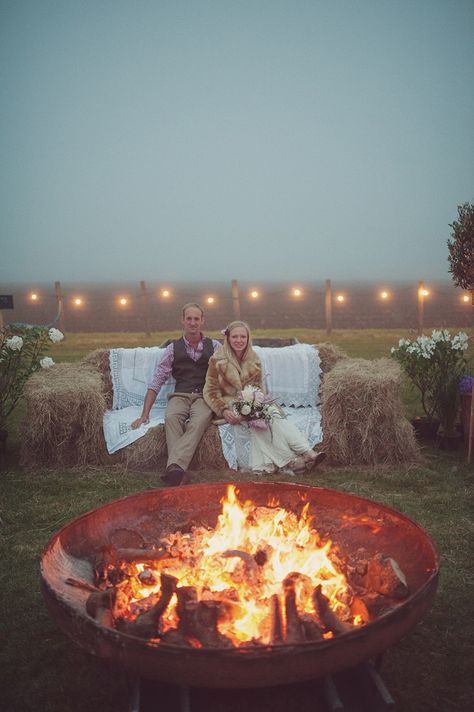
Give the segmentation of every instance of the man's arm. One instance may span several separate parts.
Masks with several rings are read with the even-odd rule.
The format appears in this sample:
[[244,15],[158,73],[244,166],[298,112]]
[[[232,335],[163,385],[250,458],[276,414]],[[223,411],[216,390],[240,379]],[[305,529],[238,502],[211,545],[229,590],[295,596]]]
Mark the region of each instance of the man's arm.
[[161,388],[168,379],[172,372],[172,368],[174,356],[174,348],[171,342],[166,348],[161,360],[156,367],[151,381],[149,385],[145,396],[143,408],[141,416],[131,423],[131,429],[138,429],[142,424],[149,423],[149,415],[152,407]]
[[131,423],[131,428],[135,429],[139,428],[142,424],[147,424],[149,421],[149,414],[152,407],[155,401],[157,396],[157,392],[153,389],[149,388],[146,393],[142,412],[141,416]]

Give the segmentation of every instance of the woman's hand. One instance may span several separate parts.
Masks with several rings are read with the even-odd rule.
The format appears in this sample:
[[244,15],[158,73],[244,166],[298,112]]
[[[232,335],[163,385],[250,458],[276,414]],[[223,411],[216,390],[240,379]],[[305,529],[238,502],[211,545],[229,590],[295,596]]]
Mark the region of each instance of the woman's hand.
[[131,423],[131,428],[135,430],[139,428],[142,424],[148,424],[149,422],[149,417],[146,417],[142,415]]
[[227,423],[234,425],[238,425],[241,421],[241,417],[236,415],[235,415],[233,411],[229,409],[225,409],[222,414],[223,418],[225,419]]

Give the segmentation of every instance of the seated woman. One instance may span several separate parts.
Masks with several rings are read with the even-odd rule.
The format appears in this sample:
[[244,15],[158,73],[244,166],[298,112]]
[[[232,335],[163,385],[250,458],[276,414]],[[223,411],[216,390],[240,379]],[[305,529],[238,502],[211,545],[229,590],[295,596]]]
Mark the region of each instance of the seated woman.
[[[238,414],[232,404],[238,401],[240,392],[247,386],[254,386],[264,391],[263,383],[262,364],[252,345],[250,330],[247,324],[241,321],[232,321],[224,331],[224,344],[210,358],[203,394],[204,399],[218,418],[222,418],[229,424],[237,426],[246,420]],[[287,420],[282,413],[282,417],[273,417],[269,428],[265,430],[249,428],[251,451],[251,470],[258,474],[275,472],[278,468],[288,474],[308,472],[325,459],[325,452],[316,453],[305,438],[292,423]]]

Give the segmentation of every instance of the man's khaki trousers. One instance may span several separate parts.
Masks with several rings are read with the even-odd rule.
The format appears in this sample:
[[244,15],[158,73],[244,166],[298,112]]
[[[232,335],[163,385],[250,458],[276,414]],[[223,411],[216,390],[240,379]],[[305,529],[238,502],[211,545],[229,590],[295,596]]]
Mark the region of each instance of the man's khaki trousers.
[[174,393],[169,396],[165,420],[165,429],[168,453],[167,466],[174,464],[178,465],[186,471],[197,447],[212,419],[212,412],[205,402],[201,394]]

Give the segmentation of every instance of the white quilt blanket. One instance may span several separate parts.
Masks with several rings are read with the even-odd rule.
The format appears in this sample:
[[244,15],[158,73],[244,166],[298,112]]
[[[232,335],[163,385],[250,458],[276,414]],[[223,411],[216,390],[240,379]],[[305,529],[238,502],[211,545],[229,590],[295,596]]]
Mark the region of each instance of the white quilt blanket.
[[161,389],[150,413],[150,422],[136,430],[131,430],[131,423],[141,415],[144,399],[148,384],[151,380],[155,367],[162,359],[165,349],[157,347],[145,348],[140,347],[133,349],[110,349],[109,359],[113,389],[113,409],[108,411],[104,414],[103,423],[104,434],[108,452],[111,454],[141,438],[151,428],[164,422],[168,394],[174,391],[175,380],[171,377]]
[[[113,409],[105,413],[103,420],[104,434],[108,451],[111,454],[139,439],[151,428],[164,422],[168,394],[174,390],[174,379],[170,378],[160,391],[150,414],[150,422],[136,430],[131,430],[130,423],[140,416],[146,391],[156,365],[163,357],[164,349],[154,348],[112,349],[109,356],[113,388]],[[318,351],[308,344],[297,344],[292,346],[277,348],[254,347],[262,362],[267,392],[279,403],[286,406],[285,410],[289,418],[308,438],[312,446],[322,440],[320,409],[314,405],[319,404],[320,362]],[[222,425],[219,429],[224,456],[229,466],[235,470],[238,461],[243,465],[249,458],[250,441],[245,436],[245,429]]]

